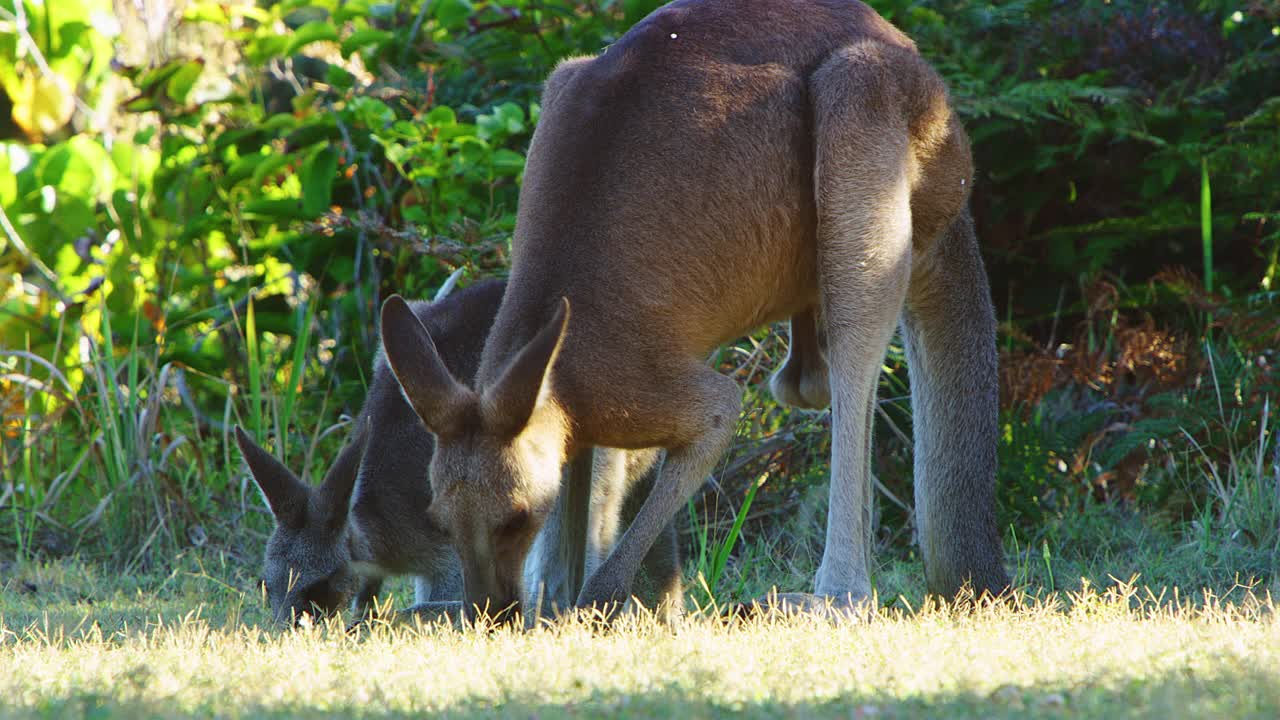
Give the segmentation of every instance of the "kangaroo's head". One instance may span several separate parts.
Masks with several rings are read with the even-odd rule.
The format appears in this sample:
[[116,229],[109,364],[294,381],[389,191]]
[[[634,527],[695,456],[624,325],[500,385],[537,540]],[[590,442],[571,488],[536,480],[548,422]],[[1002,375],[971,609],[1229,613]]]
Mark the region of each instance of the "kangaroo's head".
[[563,416],[548,391],[550,370],[555,361],[569,320],[568,301],[562,301],[551,320],[511,360],[495,381],[473,389],[459,382],[444,365],[429,333],[402,298],[393,295],[382,309],[382,337],[385,353],[405,395],[427,428],[436,435],[436,450],[429,468],[433,495],[429,521],[447,531],[462,561],[467,613],[484,612],[500,619],[514,620],[519,617],[523,563],[558,494],[566,433]]
[[348,508],[363,448],[363,431],[344,448],[317,489],[302,481],[237,427],[236,438],[242,454],[275,520],[275,527],[267,543],[262,578],[275,620],[279,623],[297,622],[304,612],[315,616],[328,614],[342,608],[357,590],[358,579],[352,570],[347,527]]

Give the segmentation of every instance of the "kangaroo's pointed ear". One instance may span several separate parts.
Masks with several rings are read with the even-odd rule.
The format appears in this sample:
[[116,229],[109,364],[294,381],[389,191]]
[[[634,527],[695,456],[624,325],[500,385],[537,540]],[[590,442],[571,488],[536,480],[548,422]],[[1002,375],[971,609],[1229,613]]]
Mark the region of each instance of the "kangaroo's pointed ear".
[[237,443],[255,482],[266,501],[277,523],[295,529],[304,527],[311,488],[299,479],[273,456],[254,442],[240,427],[236,425],[235,432]]
[[356,432],[342,449],[325,476],[318,493],[318,504],[322,522],[326,530],[337,532],[345,526],[348,516],[350,503],[360,464],[364,454],[368,432],[368,421],[361,418]]
[[381,319],[382,344],[389,364],[400,385],[405,397],[428,429],[439,435],[456,434],[463,425],[466,409],[474,399],[474,394],[454,378],[442,360],[429,333],[404,299],[398,295],[392,295],[383,303]]
[[550,374],[566,333],[570,315],[570,306],[567,298],[561,298],[551,319],[508,365],[497,382],[485,389],[482,404],[485,428],[501,436],[513,437],[521,432],[528,423],[542,395],[546,391]]

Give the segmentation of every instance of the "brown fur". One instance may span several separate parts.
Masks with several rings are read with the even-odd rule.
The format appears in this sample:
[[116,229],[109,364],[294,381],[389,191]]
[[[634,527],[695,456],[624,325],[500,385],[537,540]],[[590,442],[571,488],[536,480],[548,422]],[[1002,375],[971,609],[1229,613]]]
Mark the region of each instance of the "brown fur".
[[[918,518],[930,590],[950,595],[966,580],[980,590],[1000,591],[1007,583],[993,512],[996,388],[993,311],[966,207],[972,172],[967,140],[948,103],[946,87],[903,34],[854,0],[680,0],[655,11],[597,57],[563,62],[547,81],[541,119],[530,147],[513,246],[511,278],[472,387],[438,381],[390,358],[410,398],[431,388],[431,400],[415,404],[427,425],[461,429],[440,442],[431,482],[454,500],[432,508],[438,522],[485,536],[515,508],[535,516],[557,495],[560,465],[589,446],[667,449],[663,472],[636,519],[582,589],[580,605],[625,599],[643,555],[728,446],[741,404],[735,384],[704,365],[709,351],[762,325],[791,316],[797,344],[773,385],[785,401],[833,405],[832,489],[826,548],[813,597],[793,600],[857,604],[870,594],[869,450],[876,381],[886,345],[904,312],[915,395]],[[492,581],[466,587],[469,603],[506,595],[519,544],[466,547]],[[411,351],[429,355],[429,339]]]

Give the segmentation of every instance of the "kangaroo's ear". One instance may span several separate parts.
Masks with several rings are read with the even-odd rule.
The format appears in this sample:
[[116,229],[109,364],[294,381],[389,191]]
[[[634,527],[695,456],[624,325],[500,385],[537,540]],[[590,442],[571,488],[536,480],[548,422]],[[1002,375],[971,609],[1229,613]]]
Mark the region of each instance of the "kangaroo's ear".
[[392,295],[383,303],[381,319],[382,344],[389,364],[406,398],[427,428],[438,435],[456,434],[462,427],[467,407],[474,401],[474,394],[454,378],[442,360],[427,330],[400,295]]
[[322,522],[326,530],[337,532],[345,526],[348,517],[350,501],[358,474],[359,467],[364,454],[368,432],[368,420],[361,418],[356,432],[342,449],[326,474],[319,490],[319,506]]
[[299,479],[273,456],[254,442],[240,427],[236,425],[235,432],[237,443],[255,482],[266,501],[277,523],[295,530],[304,526],[311,488]]
[[508,365],[497,382],[485,389],[482,402],[483,418],[486,428],[501,436],[513,437],[521,432],[528,423],[541,397],[546,390],[551,371],[566,333],[570,315],[570,306],[567,298],[561,298],[551,319]]

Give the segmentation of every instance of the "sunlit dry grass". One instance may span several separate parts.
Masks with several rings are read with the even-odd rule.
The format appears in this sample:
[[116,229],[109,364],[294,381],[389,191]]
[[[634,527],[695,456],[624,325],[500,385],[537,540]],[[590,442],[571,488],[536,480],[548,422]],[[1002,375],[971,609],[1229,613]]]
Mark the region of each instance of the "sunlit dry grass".
[[1280,633],[1271,599],[1246,593],[1228,604],[1210,595],[1160,597],[1120,584],[1102,593],[1091,591],[1015,606],[882,612],[869,622],[834,625],[813,619],[763,619],[729,622],[693,616],[670,628],[643,617],[626,618],[605,632],[580,619],[524,632],[506,629],[463,630],[432,624],[377,624],[353,637],[336,621],[285,633],[264,627],[257,599],[233,591],[175,592],[159,604],[135,590],[103,594],[100,600],[47,615],[39,611],[39,593],[10,591],[0,602],[0,714],[127,716],[405,716],[423,713],[541,717],[612,715],[675,717],[734,715],[819,717],[1058,716],[1135,717],[1274,717],[1280,713]]

